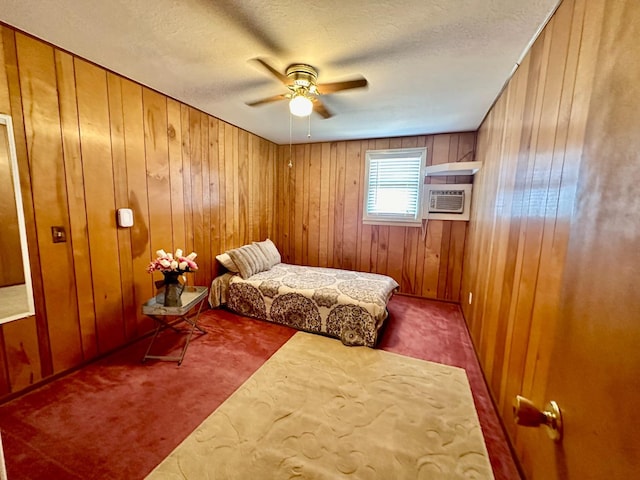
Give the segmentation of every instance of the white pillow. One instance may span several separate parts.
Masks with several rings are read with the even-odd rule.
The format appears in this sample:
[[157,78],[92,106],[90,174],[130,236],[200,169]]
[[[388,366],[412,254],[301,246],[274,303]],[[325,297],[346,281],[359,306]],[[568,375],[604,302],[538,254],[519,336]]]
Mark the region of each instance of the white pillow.
[[227,252],[221,254],[216,256],[216,258],[221,265],[231,272],[236,273],[240,272],[239,271],[239,270],[235,263],[229,255]]

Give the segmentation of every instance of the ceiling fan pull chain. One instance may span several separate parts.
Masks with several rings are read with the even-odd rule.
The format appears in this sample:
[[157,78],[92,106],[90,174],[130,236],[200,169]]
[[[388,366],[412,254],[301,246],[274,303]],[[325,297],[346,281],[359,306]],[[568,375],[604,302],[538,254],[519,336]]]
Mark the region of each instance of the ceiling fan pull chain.
[[292,163],[292,115],[290,112],[289,117],[289,159],[288,168],[292,168],[293,164]]
[[311,138],[310,124],[311,120],[311,115],[309,115],[308,118],[308,131],[307,138]]

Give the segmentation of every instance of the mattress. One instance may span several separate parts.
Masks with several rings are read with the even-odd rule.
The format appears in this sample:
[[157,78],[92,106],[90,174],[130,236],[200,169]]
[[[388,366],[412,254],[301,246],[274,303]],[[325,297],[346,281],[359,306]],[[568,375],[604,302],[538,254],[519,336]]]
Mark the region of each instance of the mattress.
[[237,313],[293,327],[297,329],[338,338],[346,345],[356,345],[375,346],[380,329],[388,315],[387,303],[398,287],[397,282],[389,276],[329,268],[301,266],[280,263],[267,270],[244,279],[235,274],[229,281],[226,306]]

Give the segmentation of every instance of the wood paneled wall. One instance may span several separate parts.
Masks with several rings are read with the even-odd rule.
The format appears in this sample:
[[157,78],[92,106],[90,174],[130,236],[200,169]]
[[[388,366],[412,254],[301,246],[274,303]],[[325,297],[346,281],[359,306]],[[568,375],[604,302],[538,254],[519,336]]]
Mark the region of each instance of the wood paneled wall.
[[[585,137],[593,81],[598,72],[597,55],[604,10],[601,3],[582,0],[565,0],[540,36],[479,130],[477,159],[483,162],[483,168],[475,180],[475,205],[469,227],[468,245],[465,253],[462,304],[484,371],[510,434],[517,444],[520,435],[528,435],[521,429],[517,431],[512,419],[512,401],[516,394],[523,394],[543,406],[548,399],[544,398],[555,328],[562,306],[560,302],[568,243],[583,150],[588,141]],[[469,291],[473,293],[473,303],[466,302]]]
[[[25,209],[37,316],[0,325],[0,397],[22,389],[46,377],[71,368],[137,338],[151,328],[150,321],[140,314],[140,304],[153,294],[152,277],[144,270],[157,249],[197,251],[200,271],[188,276],[191,284],[208,285],[215,274],[215,255],[227,249],[275,235],[274,221],[277,148],[274,144],[33,38],[5,26],[0,26],[0,112],[13,116]],[[116,227],[116,209],[133,208],[136,224],[130,229]],[[51,226],[63,226],[67,233],[67,243],[52,243]]]
[[[292,168],[287,167],[289,159],[289,146],[281,146],[278,151],[277,190],[278,213],[276,243],[288,263],[351,269],[390,275],[400,284],[400,291],[407,294],[453,301],[459,300],[462,271],[462,257],[465,244],[467,222],[434,220],[428,222],[426,237],[422,235],[421,228],[366,225],[362,223],[365,156],[367,150],[396,148],[427,147],[427,165],[474,160],[476,133],[449,134],[297,145],[292,148]],[[428,180],[433,183],[471,183],[469,177],[439,177]]]

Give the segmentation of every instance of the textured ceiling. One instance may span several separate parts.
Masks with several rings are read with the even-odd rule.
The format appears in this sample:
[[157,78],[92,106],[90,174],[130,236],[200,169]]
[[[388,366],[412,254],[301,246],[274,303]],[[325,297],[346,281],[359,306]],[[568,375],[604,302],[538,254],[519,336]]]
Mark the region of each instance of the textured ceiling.
[[311,139],[307,139],[307,119],[293,119],[293,143],[398,136],[476,130],[527,46],[559,0],[426,0],[380,1],[322,0],[315,2],[288,0],[257,1],[201,0],[0,0],[0,20],[226,121],[282,145],[289,142],[289,116],[286,100],[251,108],[244,103],[287,92],[286,88],[250,59],[262,57],[282,72],[290,63],[308,63],[319,69],[319,83],[347,80],[362,75],[370,82],[368,88],[322,96],[324,104],[335,116],[326,120],[314,113],[311,118]]

